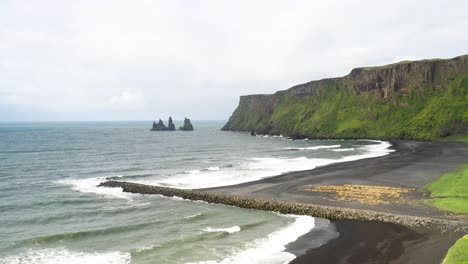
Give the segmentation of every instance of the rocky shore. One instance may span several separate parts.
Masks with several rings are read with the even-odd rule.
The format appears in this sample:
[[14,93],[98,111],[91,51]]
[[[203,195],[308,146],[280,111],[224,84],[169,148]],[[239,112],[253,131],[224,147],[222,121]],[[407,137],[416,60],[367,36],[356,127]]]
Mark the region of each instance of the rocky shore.
[[203,191],[179,189],[126,182],[114,181],[107,181],[98,185],[98,187],[107,187],[122,188],[124,192],[133,193],[160,195],[168,197],[179,197],[185,199],[199,201],[204,201],[210,203],[229,205],[243,208],[277,212],[285,214],[307,215],[315,217],[326,218],[332,220],[341,220],[345,219],[350,220],[377,221],[400,224],[410,226],[417,226],[434,227],[445,230],[458,231],[468,231],[467,225],[465,221],[459,220],[392,214],[370,210],[366,210],[336,207],[284,201],[272,199],[267,199],[236,195]]

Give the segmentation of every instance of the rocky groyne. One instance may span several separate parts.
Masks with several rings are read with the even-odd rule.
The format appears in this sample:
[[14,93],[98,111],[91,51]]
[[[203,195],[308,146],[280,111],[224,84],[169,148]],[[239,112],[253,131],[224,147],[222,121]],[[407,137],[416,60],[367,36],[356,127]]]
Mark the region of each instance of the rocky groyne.
[[179,189],[141,184],[127,182],[111,181],[107,181],[98,185],[98,187],[107,187],[122,188],[124,192],[132,193],[145,194],[160,195],[168,197],[179,197],[185,199],[197,201],[202,201],[210,203],[228,205],[243,208],[277,212],[284,214],[309,215],[315,217],[326,218],[332,220],[348,219],[352,220],[375,221],[387,222],[412,226],[420,226],[435,227],[445,230],[468,231],[467,221],[402,215],[392,214],[383,212],[326,206],[277,200],[258,198],[220,193],[193,190]]

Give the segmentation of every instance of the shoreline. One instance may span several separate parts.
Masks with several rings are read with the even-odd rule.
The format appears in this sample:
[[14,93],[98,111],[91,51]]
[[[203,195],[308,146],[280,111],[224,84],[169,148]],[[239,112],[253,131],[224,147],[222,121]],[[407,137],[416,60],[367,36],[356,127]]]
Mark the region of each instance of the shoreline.
[[[295,247],[307,252],[296,252],[297,256],[291,263],[296,264],[309,263],[313,260],[319,263],[406,263],[410,260],[414,263],[440,263],[448,250],[458,238],[468,231],[468,217],[443,212],[420,201],[424,198],[424,193],[419,193],[409,202],[374,205],[339,199],[323,193],[307,192],[300,188],[310,185],[335,185],[352,184],[409,187],[421,190],[427,184],[466,161],[468,154],[468,144],[456,142],[391,141],[392,147],[396,151],[384,156],[332,164],[306,171],[293,172],[259,180],[230,186],[193,190],[185,190],[131,183],[111,181],[101,183],[100,186],[111,187],[121,187],[124,192],[133,192],[147,194],[158,194],[171,197],[176,196],[192,200],[201,200],[212,203],[218,203],[247,208],[274,211],[282,213],[309,215],[321,218],[331,219],[340,236],[317,248],[311,247],[310,243],[312,230],[297,240]],[[366,249],[345,250],[361,244]],[[326,256],[334,256],[333,260]]]
[[[348,263],[352,264],[371,263],[416,263],[420,264],[435,263],[441,263],[444,258],[447,251],[463,234],[463,232],[447,232],[441,231],[436,228],[418,227],[410,227],[396,224],[373,221],[341,220],[336,220],[331,222],[340,236],[335,239],[331,240],[319,248],[311,247],[303,254],[297,255],[295,259],[290,262],[290,264],[329,263]],[[309,240],[318,239],[311,233]],[[307,243],[303,243],[302,246],[307,249]],[[298,238],[298,243],[302,240]]]

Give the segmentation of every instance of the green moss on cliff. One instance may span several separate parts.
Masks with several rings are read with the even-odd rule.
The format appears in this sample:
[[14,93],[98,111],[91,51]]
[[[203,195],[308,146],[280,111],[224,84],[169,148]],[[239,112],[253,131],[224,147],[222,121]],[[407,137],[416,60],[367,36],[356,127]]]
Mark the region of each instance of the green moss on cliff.
[[256,102],[243,100],[225,127],[226,130],[248,130],[252,128],[266,133],[315,138],[379,138],[436,139],[464,135],[468,132],[468,65],[466,55],[450,60],[428,60],[415,63],[407,62],[378,67],[373,71],[371,67],[365,71],[353,70],[351,74],[345,77],[318,81],[297,86],[269,97],[268,102],[262,101],[255,97]]

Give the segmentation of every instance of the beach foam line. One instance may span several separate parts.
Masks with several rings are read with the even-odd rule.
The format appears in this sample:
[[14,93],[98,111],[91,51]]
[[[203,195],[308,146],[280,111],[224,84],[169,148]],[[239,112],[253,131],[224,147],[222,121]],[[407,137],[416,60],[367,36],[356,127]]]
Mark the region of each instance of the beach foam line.
[[[305,157],[289,158],[272,157],[264,158],[250,158],[243,162],[231,167],[222,167],[217,170],[210,170],[206,169],[189,171],[191,173],[178,174],[166,179],[156,178],[152,179],[148,178],[131,180],[131,182],[152,185],[184,189],[195,189],[234,185],[263,179],[280,175],[289,172],[310,170],[318,167],[337,163],[382,156],[387,155],[395,150],[389,149],[391,144],[384,141],[372,141],[374,144],[359,147],[360,153],[339,158],[309,158]],[[325,145],[323,146],[314,146],[309,148],[337,149],[342,145]]]
[[0,258],[0,264],[77,264],[88,263],[111,264],[127,264],[131,263],[131,258],[130,253],[120,252],[118,251],[101,253],[93,252],[79,252],[71,251],[62,247],[60,248],[52,248],[35,250],[31,249],[21,254],[17,255],[9,256],[5,258]]
[[233,227],[223,228],[215,228],[209,227],[202,229],[202,231],[207,232],[224,232],[232,234],[233,233],[240,232],[241,230],[242,229],[238,226],[231,226]]
[[245,249],[225,258],[222,260],[212,260],[197,262],[197,264],[243,264],[247,263],[252,264],[259,264],[263,263],[276,264],[285,264],[290,262],[297,257],[293,254],[283,251],[286,249],[286,245],[297,240],[301,236],[305,234],[315,227],[315,219],[309,216],[283,215],[295,219],[295,221],[285,227],[271,233],[266,237],[254,240],[254,241],[247,243]]
[[353,151],[356,149],[354,148],[344,148],[340,149],[331,149],[331,151],[338,152],[342,152]]
[[325,149],[338,148],[342,146],[340,145],[322,145],[318,146],[302,147],[287,147],[284,149],[291,150],[312,150]]

